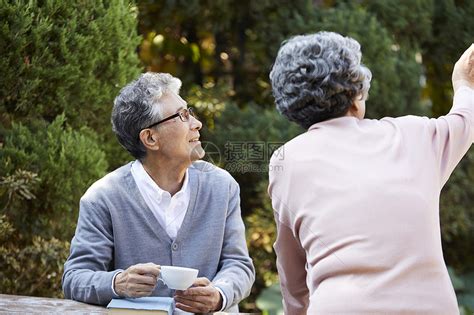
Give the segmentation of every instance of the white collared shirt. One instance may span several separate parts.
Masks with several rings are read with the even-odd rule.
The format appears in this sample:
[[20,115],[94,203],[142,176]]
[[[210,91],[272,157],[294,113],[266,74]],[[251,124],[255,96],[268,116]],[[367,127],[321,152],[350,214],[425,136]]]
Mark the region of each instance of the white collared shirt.
[[188,186],[189,177],[187,169],[182,187],[182,188],[172,196],[168,191],[161,189],[146,171],[140,161],[137,160],[132,163],[131,172],[141,194],[149,208],[163,228],[164,228],[171,239],[175,239],[178,231],[182,224],[190,201],[190,190]]

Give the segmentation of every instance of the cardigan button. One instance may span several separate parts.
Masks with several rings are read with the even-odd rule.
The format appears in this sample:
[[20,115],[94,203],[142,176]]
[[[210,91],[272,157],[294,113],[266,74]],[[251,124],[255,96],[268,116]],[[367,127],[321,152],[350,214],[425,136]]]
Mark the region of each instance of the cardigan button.
[[172,246],[172,250],[175,251],[178,249],[178,244],[177,243],[173,243]]

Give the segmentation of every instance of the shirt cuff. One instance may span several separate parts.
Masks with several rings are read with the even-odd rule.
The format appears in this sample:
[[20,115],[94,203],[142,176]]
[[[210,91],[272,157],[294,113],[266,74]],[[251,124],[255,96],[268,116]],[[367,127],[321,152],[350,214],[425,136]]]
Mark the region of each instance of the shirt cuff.
[[114,284],[116,276],[124,271],[122,270],[120,270],[116,272],[113,276],[112,280],[111,287],[113,294],[114,297],[116,298],[120,297],[116,292],[114,288]]
[[224,311],[225,307],[226,309],[227,302],[226,297],[222,290],[218,287],[215,287],[219,292],[222,298],[222,306],[220,310],[217,311],[221,312]]

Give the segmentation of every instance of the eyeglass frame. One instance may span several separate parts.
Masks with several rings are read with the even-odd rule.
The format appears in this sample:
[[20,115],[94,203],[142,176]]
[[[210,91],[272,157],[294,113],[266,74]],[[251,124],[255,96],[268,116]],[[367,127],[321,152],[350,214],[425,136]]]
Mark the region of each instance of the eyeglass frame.
[[[196,117],[194,111],[195,110],[191,107],[186,107],[188,108],[184,108],[178,112],[161,120],[150,125],[142,129],[142,130],[151,128],[156,126],[157,125],[172,119],[179,117],[182,122],[186,122],[189,121],[189,117]],[[182,117],[183,113],[188,113],[188,118]]]

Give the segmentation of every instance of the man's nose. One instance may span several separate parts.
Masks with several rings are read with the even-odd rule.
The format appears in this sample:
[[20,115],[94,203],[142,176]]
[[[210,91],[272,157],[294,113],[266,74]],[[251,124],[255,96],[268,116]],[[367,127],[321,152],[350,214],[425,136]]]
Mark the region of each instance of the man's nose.
[[202,128],[202,124],[200,120],[197,118],[193,116],[191,116],[191,121],[190,119],[191,125],[191,129],[194,130],[200,130]]

